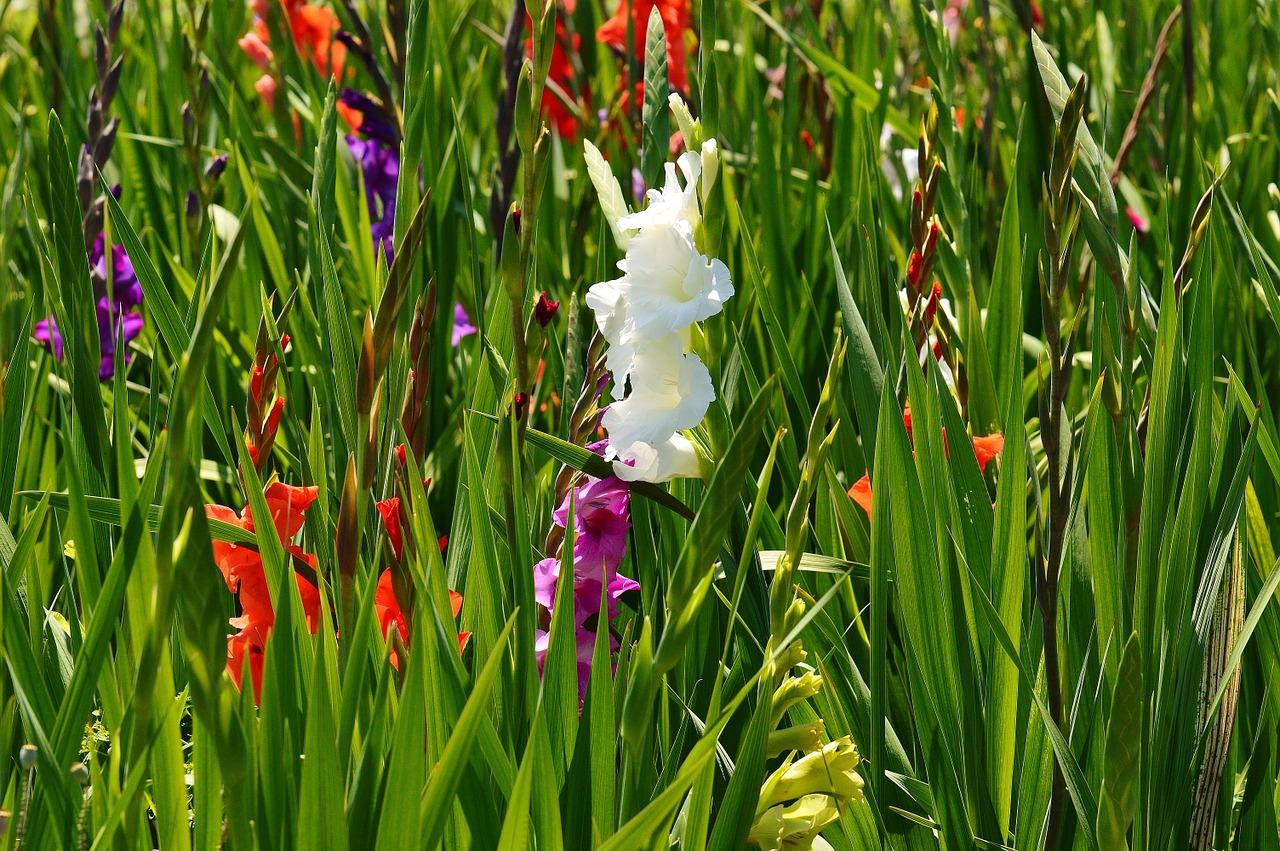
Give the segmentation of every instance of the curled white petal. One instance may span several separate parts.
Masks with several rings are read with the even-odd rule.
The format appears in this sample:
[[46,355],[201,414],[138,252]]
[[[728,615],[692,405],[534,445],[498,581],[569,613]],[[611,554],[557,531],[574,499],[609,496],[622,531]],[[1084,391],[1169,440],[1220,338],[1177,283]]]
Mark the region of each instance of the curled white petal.
[[639,442],[623,447],[616,455],[613,465],[615,475],[620,479],[630,482],[641,481],[660,483],[676,478],[698,477],[700,473],[697,455],[692,443],[681,434],[677,433],[657,445]]
[[717,259],[709,259],[696,249],[692,227],[684,220],[672,224],[646,227],[631,238],[626,258],[618,264],[625,274],[616,283],[627,308],[619,339],[635,345],[640,341],[656,338],[688,327],[720,312],[724,302],[734,294],[731,276],[726,265]]
[[[700,156],[691,152],[684,152],[675,163],[665,163],[665,180],[662,189],[650,189],[647,194],[648,205],[644,210],[622,217],[618,223],[620,228],[626,230],[638,230],[658,226],[669,226],[685,221],[693,230],[701,219],[697,187],[702,168]],[[684,177],[683,185],[677,175],[677,169]]]
[[629,372],[630,392],[626,398],[611,405],[602,418],[602,424],[609,433],[611,444],[626,446],[636,443],[660,444],[678,431],[695,427],[702,419],[715,396],[714,387],[707,369],[696,354],[684,353],[681,339],[677,334],[651,343],[635,351]]

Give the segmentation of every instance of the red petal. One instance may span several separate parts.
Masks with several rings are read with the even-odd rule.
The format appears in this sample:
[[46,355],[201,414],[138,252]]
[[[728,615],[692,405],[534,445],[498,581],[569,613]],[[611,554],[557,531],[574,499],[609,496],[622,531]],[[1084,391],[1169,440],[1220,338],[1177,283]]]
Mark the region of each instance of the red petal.
[[865,512],[870,521],[872,509],[872,494],[869,479],[869,474],[864,474],[848,491],[849,495]]

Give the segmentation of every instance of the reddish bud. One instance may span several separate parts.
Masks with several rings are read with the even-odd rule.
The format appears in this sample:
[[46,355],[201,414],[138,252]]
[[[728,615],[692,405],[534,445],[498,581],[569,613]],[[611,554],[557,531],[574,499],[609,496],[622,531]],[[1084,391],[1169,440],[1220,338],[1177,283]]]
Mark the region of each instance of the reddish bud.
[[438,546],[441,553],[445,552],[447,548],[449,539],[447,535],[441,535],[438,539]]
[[919,252],[913,249],[908,260],[907,269],[908,279],[913,290],[918,285],[922,263],[922,259]]
[[808,130],[802,130],[800,133],[800,137],[802,142],[805,146],[809,153],[813,153],[815,148],[815,143],[812,136]]
[[287,351],[290,345],[291,339],[289,334],[286,333],[281,335],[280,342],[280,348],[282,352]]
[[393,449],[400,465],[404,467],[407,463],[406,454],[406,446],[404,443],[400,443]]
[[286,402],[285,397],[277,397],[271,410],[268,415],[264,425],[264,434],[273,434],[277,431],[280,418]]
[[260,364],[255,363],[252,369],[250,382],[249,393],[251,399],[260,400],[264,376],[264,372],[263,368]]
[[545,328],[556,315],[560,306],[560,302],[551,300],[547,292],[542,290],[535,306],[534,315],[537,322],[541,327]]
[[390,543],[393,556],[398,563],[401,559],[403,552],[403,538],[400,519],[400,497],[391,497],[384,500],[378,501],[375,506],[382,518],[385,530]]
[[527,393],[519,392],[513,397],[513,403],[515,414],[518,419],[523,417],[529,398]]
[[936,315],[942,293],[942,287],[939,281],[935,281],[929,295],[924,312],[924,321],[926,326],[932,323]]

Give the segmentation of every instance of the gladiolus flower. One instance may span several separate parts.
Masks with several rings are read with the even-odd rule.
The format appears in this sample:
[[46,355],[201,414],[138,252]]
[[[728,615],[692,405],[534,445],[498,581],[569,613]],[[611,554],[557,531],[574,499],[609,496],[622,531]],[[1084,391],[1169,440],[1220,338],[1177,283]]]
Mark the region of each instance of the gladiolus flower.
[[[971,437],[971,442],[977,463],[981,472],[985,473],[987,465],[1003,451],[1005,441],[1001,434],[995,433],[988,435]],[[855,503],[864,510],[870,521],[872,512],[872,493],[868,474],[864,474],[847,492]],[[904,427],[910,441],[914,439],[911,411],[908,407],[903,413]],[[944,451],[949,459],[949,449],[945,428],[942,433]]]
[[[407,647],[409,642],[409,632],[408,623],[402,608],[396,598],[391,570],[384,570],[380,576],[375,591],[375,610],[383,637],[386,640],[393,624],[402,644]],[[451,589],[449,593],[452,615],[456,620],[462,609],[463,597]],[[458,634],[459,654],[463,651],[470,636],[469,632],[463,631]],[[399,658],[394,648],[390,653],[390,663],[394,669],[399,670]]]
[[675,432],[697,426],[716,394],[708,371],[696,354],[682,352],[678,336],[671,335],[655,342],[634,357],[629,374],[631,392],[626,399],[613,403],[603,415],[602,423],[610,435],[611,441],[626,446],[638,441],[656,445],[665,441]]
[[[588,477],[569,494],[553,514],[554,523],[562,529],[567,527],[571,499],[574,517],[573,584],[572,593],[577,650],[580,694],[584,694],[589,677],[596,632],[608,628],[608,622],[618,614],[618,603],[623,594],[640,589],[639,583],[616,572],[625,554],[627,533],[630,527],[630,487],[616,476],[599,479]],[[535,600],[549,612],[554,612],[562,559],[552,556],[533,565]],[[544,659],[547,639],[542,635],[538,658],[540,666]],[[609,603],[605,612],[601,612],[602,593]],[[596,444],[592,451],[602,451],[604,447]]]
[[374,503],[382,519],[391,546],[393,557],[397,563],[401,561],[403,553],[403,538],[400,517],[400,498],[394,496]]
[[[237,687],[241,687],[244,659],[248,656],[255,695],[261,694],[262,669],[266,643],[274,623],[275,616],[259,551],[252,546],[213,541],[213,557],[230,591],[237,594],[242,614],[229,622],[240,631],[228,637],[228,671]],[[319,495],[317,487],[294,487],[275,481],[265,489],[264,496],[272,524],[288,555],[315,569],[316,557],[302,550],[291,541],[302,528],[307,510]],[[311,582],[295,571],[295,577],[309,631],[313,633],[318,629],[320,614],[319,592]],[[229,523],[251,532],[255,531],[254,520],[247,505],[240,514],[225,506],[211,504],[205,506],[207,517]]]
[[1005,441],[1001,434],[997,433],[989,435],[972,437],[972,444],[977,462],[981,471],[985,472],[987,465],[1003,451]]
[[[661,17],[666,37],[668,73],[671,87],[685,93],[688,87],[687,72],[686,33],[690,28],[689,0],[620,0],[613,14],[597,31],[596,39],[620,53],[643,63],[648,22],[652,9],[657,8]],[[643,95],[642,83],[636,82],[637,100]],[[633,35],[629,51],[626,41],[629,28]]]
[[848,492],[850,496],[858,506],[862,508],[870,520],[872,509],[872,495],[868,473],[864,475],[854,483]]
[[815,794],[830,795],[845,801],[863,801],[863,780],[856,770],[860,762],[859,754],[850,737],[846,736],[828,744],[819,751],[804,756],[792,763],[785,764],[773,773],[761,789],[760,805],[765,807]]
[[466,311],[461,303],[455,303],[454,318],[452,330],[452,346],[457,347],[462,339],[476,333],[477,329],[472,323]]
[[[99,354],[99,379],[104,382],[114,377],[117,336],[127,345],[142,332],[144,320],[139,308],[143,300],[143,291],[127,253],[121,245],[112,246],[110,270],[103,237],[99,235],[89,251],[90,278],[97,300],[95,308],[98,332]],[[64,341],[54,318],[51,316],[37,322],[33,329],[33,337],[51,351],[59,361],[64,357]],[[127,363],[131,355],[126,347],[123,360]]]
[[640,212],[620,217],[617,223],[620,230],[629,233],[626,257],[617,264],[624,276],[592,286],[585,299],[611,346],[609,367],[620,386],[628,370],[628,362],[637,345],[685,329],[722,311],[724,301],[735,294],[729,270],[719,259],[709,259],[697,250],[694,233],[701,220],[697,187],[703,170],[700,156],[688,152],[679,158],[678,166],[685,179],[683,187],[677,176],[677,165],[667,164],[664,188],[648,191],[649,206]]
[[[347,48],[336,37],[340,28],[339,18],[329,9],[312,5],[301,0],[277,0],[283,12],[296,50],[302,59],[311,63],[321,75],[342,79]],[[270,31],[265,21],[270,9],[269,0],[254,0],[250,4],[255,14],[253,29],[239,40],[239,46],[260,69],[267,70],[273,59],[273,52],[270,46]],[[255,88],[270,107],[279,83],[267,73],[255,83]],[[355,129],[360,123],[358,113],[339,101],[336,109],[350,128]]]

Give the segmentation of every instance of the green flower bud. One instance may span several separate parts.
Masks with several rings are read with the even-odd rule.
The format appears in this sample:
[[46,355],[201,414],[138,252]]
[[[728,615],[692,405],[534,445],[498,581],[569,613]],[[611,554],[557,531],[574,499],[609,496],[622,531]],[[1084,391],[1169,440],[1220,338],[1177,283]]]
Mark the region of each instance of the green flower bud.
[[800,702],[816,695],[822,684],[822,677],[810,670],[798,677],[788,676],[776,690],[773,697],[772,727],[776,725],[790,708]]

